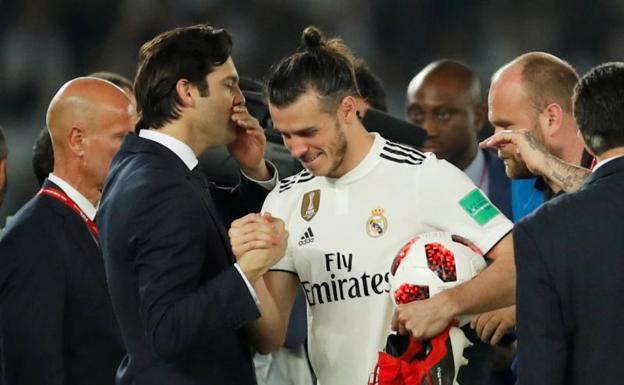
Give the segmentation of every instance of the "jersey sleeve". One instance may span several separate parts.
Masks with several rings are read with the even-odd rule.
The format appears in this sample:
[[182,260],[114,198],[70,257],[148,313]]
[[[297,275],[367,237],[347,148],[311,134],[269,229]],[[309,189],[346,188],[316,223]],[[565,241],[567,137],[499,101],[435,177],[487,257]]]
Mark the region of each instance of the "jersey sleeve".
[[[278,184],[269,194],[265,200],[262,209],[262,213],[269,213],[274,217],[279,218],[285,221],[286,229],[289,230],[288,221],[288,214],[285,206],[286,196],[279,196],[280,185]],[[289,240],[284,257],[273,266],[270,270],[275,271],[285,271],[297,274],[297,272],[293,256],[291,244]]]
[[474,242],[485,255],[512,229],[513,225],[473,182],[460,170],[446,161],[437,159],[432,153],[425,159],[417,176],[415,190],[419,192],[417,199],[422,222],[438,230],[447,231],[460,235]]

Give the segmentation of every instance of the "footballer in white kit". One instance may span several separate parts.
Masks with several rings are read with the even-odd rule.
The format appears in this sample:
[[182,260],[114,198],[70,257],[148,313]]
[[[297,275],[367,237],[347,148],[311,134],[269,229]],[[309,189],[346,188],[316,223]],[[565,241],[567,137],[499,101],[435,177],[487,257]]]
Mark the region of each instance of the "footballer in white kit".
[[394,307],[389,291],[389,271],[393,258],[402,245],[419,233],[431,231],[449,231],[471,240],[485,254],[512,229],[512,225],[463,172],[432,154],[390,142],[375,133],[374,143],[367,155],[357,166],[339,178],[316,176],[305,170],[294,176],[281,180],[265,201],[263,211],[283,219],[290,234],[286,256],[271,269],[297,274],[305,293],[308,304],[308,332],[310,360],[321,385],[365,385],[376,363],[377,352],[383,349],[390,327]]

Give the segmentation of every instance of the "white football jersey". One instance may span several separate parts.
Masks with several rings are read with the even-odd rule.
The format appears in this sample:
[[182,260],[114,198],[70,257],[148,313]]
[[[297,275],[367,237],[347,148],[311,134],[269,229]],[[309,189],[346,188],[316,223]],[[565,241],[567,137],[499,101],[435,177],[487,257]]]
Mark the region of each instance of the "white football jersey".
[[383,349],[390,327],[394,306],[389,291],[389,271],[395,255],[404,244],[417,234],[436,230],[449,231],[471,240],[486,254],[513,226],[461,170],[429,153],[422,153],[410,147],[390,142],[375,133],[374,145],[364,159],[352,170],[340,178],[316,177],[306,170],[280,181],[265,201],[263,211],[283,219],[290,234],[286,254],[271,270],[286,271],[298,275],[306,295],[308,304],[308,332],[310,360],[321,385],[365,385],[376,363],[377,352]]

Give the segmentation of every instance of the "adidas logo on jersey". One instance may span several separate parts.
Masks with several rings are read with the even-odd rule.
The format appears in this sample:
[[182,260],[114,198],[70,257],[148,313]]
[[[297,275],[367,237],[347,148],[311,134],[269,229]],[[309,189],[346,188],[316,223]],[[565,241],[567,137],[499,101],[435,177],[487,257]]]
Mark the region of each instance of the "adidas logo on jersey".
[[315,242],[314,241],[314,235],[311,228],[309,226],[305,232],[304,233],[302,237],[301,235],[299,242],[298,241],[299,246],[303,246],[307,244]]

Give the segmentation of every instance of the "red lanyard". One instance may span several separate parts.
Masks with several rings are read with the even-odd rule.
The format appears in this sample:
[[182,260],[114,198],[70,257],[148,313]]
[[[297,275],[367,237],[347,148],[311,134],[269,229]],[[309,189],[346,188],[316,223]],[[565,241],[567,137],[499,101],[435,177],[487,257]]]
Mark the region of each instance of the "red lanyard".
[[70,197],[66,193],[61,190],[55,188],[46,188],[42,188],[36,195],[47,195],[52,197],[58,200],[70,208],[80,216],[83,220],[87,226],[89,230],[94,237],[96,241],[99,239],[99,232],[96,225],[94,221],[90,219]]

